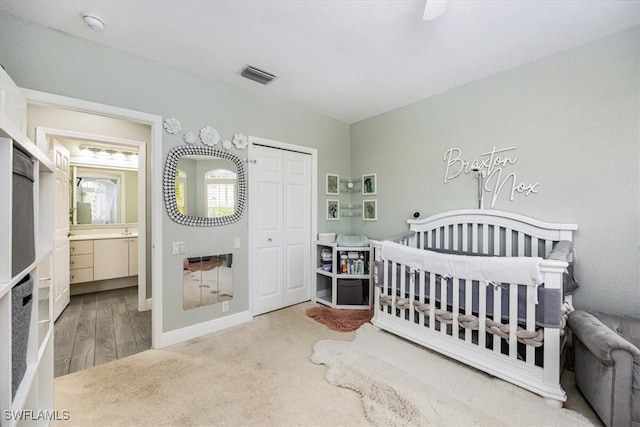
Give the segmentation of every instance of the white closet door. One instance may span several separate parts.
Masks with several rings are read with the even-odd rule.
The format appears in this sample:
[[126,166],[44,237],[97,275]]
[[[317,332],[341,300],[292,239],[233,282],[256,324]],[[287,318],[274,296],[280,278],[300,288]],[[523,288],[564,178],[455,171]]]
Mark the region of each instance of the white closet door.
[[70,228],[69,221],[70,194],[69,179],[69,151],[58,142],[54,141],[55,184],[54,231],[54,274],[53,289],[54,299],[53,303],[54,307],[54,321],[58,317],[70,301],[70,264],[69,233]]
[[250,230],[253,234],[252,267],[255,271],[254,290],[255,294],[253,311],[255,315],[275,310],[310,299],[310,272],[309,268],[311,240],[310,229],[310,190],[311,184],[310,159],[309,155],[255,145],[251,155],[256,161],[250,172],[252,183],[251,203],[255,203],[257,212]]
[[257,205],[258,214],[252,231],[255,233],[254,260],[256,264],[252,267],[256,272],[256,293],[254,314],[260,314],[281,308],[283,303],[283,270],[282,245],[283,189],[283,160],[281,151],[257,146],[253,151],[256,162],[250,173],[254,175],[256,192],[250,196]]
[[297,152],[283,151],[284,177],[284,207],[283,228],[284,236],[283,240],[284,260],[284,306],[296,304],[310,299],[310,262],[311,240],[310,200],[311,156]]

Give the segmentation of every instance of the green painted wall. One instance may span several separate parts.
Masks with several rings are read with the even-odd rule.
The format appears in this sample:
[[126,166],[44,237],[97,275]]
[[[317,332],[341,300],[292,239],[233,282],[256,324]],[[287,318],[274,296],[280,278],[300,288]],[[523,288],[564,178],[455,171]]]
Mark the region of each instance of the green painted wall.
[[[215,127],[225,139],[238,132],[250,135],[318,149],[318,172],[323,178],[327,172],[348,175],[350,170],[349,147],[349,125],[308,111],[299,106],[271,98],[268,85],[258,94],[236,89],[175,68],[170,67],[23,21],[9,15],[0,13],[0,62],[18,85],[22,87],[179,119],[184,129],[196,131],[207,125]],[[228,226],[207,229],[179,225],[172,222],[163,210],[151,215],[162,215],[163,233],[158,250],[162,250],[164,332],[223,317],[219,304],[186,311],[182,309],[182,255],[171,255],[171,242],[187,241],[187,257],[215,253],[234,253],[234,295],[228,315],[247,310],[249,301],[247,245],[248,223],[246,214],[238,223]],[[344,232],[349,229],[349,221],[324,222],[324,191],[318,188],[318,230]],[[163,133],[162,156],[164,160],[171,148],[183,144],[181,136]],[[162,172],[156,169],[151,172],[149,179],[161,184]],[[242,249],[233,249],[233,237],[240,237]],[[246,151],[240,151],[240,157],[246,156]]]
[[353,230],[378,238],[384,238],[407,230],[406,220],[415,210],[425,216],[453,209],[477,207],[476,178],[471,174],[463,174],[445,184],[445,152],[454,146],[462,150],[462,157],[472,161],[493,148],[518,147],[508,155],[517,158],[517,162],[504,168],[504,174],[515,172],[518,182],[537,183],[537,194],[516,194],[511,202],[505,189],[497,197],[495,209],[520,213],[551,222],[577,223],[579,227],[575,240],[577,253],[576,274],[581,286],[574,299],[576,307],[640,315],[640,200],[639,196],[640,52],[640,29],[636,28],[449,91],[353,125],[351,129],[351,154],[353,175],[376,172],[378,176],[378,221],[373,223],[353,222]]

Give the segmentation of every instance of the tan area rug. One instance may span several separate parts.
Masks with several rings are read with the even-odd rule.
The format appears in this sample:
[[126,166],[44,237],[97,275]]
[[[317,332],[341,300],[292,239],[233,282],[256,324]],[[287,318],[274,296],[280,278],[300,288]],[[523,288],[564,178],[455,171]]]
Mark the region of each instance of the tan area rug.
[[364,324],[370,321],[373,315],[373,310],[345,310],[322,306],[318,306],[307,309],[306,315],[321,323],[333,330],[341,332],[347,332],[354,331]]
[[577,412],[567,409],[558,409],[548,406],[541,397],[513,385],[470,368],[383,331],[378,331],[370,324],[366,324],[356,331],[355,338],[352,342],[328,340],[320,341],[314,345],[313,363],[327,365],[326,379],[331,384],[356,391],[361,396],[366,416],[374,425],[383,426],[563,426],[593,426],[589,420]]

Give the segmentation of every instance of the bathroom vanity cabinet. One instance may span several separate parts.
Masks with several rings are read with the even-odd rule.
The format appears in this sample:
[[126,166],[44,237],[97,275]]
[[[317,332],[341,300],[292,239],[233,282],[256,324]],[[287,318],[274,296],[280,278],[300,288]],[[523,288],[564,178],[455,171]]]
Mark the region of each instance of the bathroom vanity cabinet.
[[110,234],[109,237],[89,239],[79,236],[77,240],[72,240],[70,246],[70,280],[72,284],[134,276],[138,275],[138,237],[130,237],[114,238]]

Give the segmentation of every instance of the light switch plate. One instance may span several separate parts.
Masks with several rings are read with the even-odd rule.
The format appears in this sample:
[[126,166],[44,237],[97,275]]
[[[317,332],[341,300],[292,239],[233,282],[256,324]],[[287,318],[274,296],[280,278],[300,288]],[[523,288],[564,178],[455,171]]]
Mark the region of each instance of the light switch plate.
[[186,252],[186,242],[173,242],[172,245],[172,254],[185,254]]
[[239,249],[241,246],[241,242],[240,237],[235,237],[234,240],[234,247],[235,249]]

